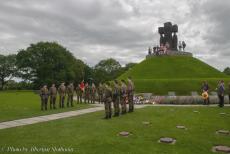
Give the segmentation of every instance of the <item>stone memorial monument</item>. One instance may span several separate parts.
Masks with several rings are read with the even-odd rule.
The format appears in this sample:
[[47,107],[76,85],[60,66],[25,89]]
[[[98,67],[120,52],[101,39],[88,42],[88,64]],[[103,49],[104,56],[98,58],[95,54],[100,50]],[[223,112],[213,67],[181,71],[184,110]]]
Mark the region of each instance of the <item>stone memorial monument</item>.
[[154,56],[167,55],[171,56],[176,55],[188,56],[192,56],[192,53],[186,52],[183,50],[184,51],[179,51],[178,48],[178,39],[177,35],[178,31],[178,25],[176,24],[173,25],[171,22],[166,22],[163,27],[158,27],[158,33],[160,34],[159,47],[152,47],[157,50],[153,50],[153,52],[150,52],[150,48],[149,47],[148,54],[146,57],[147,58]]

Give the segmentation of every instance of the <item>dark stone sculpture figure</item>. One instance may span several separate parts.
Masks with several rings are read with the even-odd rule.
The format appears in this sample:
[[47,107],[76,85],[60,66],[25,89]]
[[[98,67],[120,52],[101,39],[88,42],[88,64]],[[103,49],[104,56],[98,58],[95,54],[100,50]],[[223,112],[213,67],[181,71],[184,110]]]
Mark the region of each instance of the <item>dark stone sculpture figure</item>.
[[[165,24],[164,22],[164,27],[160,27],[159,26],[158,31],[160,35],[160,44],[166,45],[166,43],[169,44],[169,50],[173,50],[177,51],[177,49],[178,39],[176,34],[178,31],[178,26],[176,25],[172,25],[172,23],[170,22],[166,22]],[[173,35],[172,37],[172,33],[174,33]]]

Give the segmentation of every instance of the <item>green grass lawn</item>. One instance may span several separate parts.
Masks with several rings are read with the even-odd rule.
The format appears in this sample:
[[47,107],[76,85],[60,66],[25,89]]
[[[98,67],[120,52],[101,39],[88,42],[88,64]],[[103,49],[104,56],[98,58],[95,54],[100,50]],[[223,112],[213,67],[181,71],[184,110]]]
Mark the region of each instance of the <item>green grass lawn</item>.
[[[86,108],[91,106],[84,104],[76,104],[76,102],[75,101],[75,106],[72,108],[68,108],[60,109],[58,108],[55,110],[40,111],[40,99],[39,95],[31,91],[6,91],[4,92],[0,92],[0,122],[4,121],[17,119],[35,116],[55,113],[67,111],[72,110],[81,109]],[[56,103],[56,106],[58,106],[58,98]]]
[[[70,147],[74,149],[74,153],[79,154],[128,154],[126,153],[135,154],[208,154],[212,154],[211,150],[212,146],[221,144],[230,146],[230,136],[219,135],[214,132],[219,129],[223,129],[230,130],[230,107],[221,108],[215,107],[148,107],[146,108],[139,109],[132,113],[109,120],[102,119],[103,115],[103,112],[99,112],[53,121],[26,126],[1,130],[0,131],[0,147],[3,149],[9,146],[18,147],[24,147],[29,148],[33,146],[40,147],[50,147],[54,146],[59,147]],[[177,142],[173,145],[158,143],[159,137],[171,137],[176,138]],[[128,131],[134,134],[128,137],[123,137],[116,135],[121,131]],[[187,130],[176,129],[176,125],[183,125],[187,127]],[[148,121],[152,123],[148,126],[142,124],[143,121]],[[227,113],[227,115],[220,115],[221,111]],[[200,112],[198,113],[192,112],[195,110]],[[67,152],[59,152],[63,154]]]
[[167,95],[168,91],[175,91],[179,95],[191,95],[191,91],[195,91],[200,92],[203,81],[207,80],[211,88],[211,91],[214,91],[217,86],[218,81],[223,79],[226,83],[230,81],[230,76],[228,76],[218,70],[196,58],[184,56],[162,56],[158,57],[155,57],[147,59],[138,64],[120,76],[119,79],[127,79],[128,75],[132,77],[134,81],[137,93],[147,93],[145,92],[163,95]]

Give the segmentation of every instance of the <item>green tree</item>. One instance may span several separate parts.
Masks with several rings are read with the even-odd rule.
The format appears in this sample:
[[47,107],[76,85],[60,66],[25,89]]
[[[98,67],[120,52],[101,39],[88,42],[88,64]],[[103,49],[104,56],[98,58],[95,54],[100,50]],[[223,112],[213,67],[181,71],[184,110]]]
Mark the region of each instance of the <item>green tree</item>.
[[6,55],[8,56],[0,55],[0,85],[1,83],[0,89],[2,90],[4,89],[4,85],[10,80],[14,77],[15,77],[17,73],[17,69],[15,64],[16,62],[16,55],[12,55],[14,54],[10,55]]
[[28,81],[32,81],[36,87],[36,88],[42,84],[50,84],[54,82],[58,84],[59,83],[64,81],[67,82],[78,82],[83,79],[85,65],[82,61],[77,59],[65,48],[55,42],[39,42],[36,44],[32,44],[25,50],[20,50],[17,55],[17,64],[20,73],[20,77]]
[[136,63],[127,63],[125,66],[125,70],[127,70],[131,69],[136,65],[138,64]]
[[114,59],[110,58],[108,59],[102,60],[97,64],[95,65],[94,70],[95,75],[95,79],[97,83],[102,82],[108,81],[117,78],[120,73],[122,69],[122,68],[119,62]]
[[224,69],[223,73],[224,73],[228,75],[230,75],[230,68],[228,67]]
[[106,73],[110,73],[120,69],[121,67],[120,63],[114,59],[113,58],[109,58],[109,59],[102,60],[96,65],[95,66],[95,70],[102,70],[106,72]]

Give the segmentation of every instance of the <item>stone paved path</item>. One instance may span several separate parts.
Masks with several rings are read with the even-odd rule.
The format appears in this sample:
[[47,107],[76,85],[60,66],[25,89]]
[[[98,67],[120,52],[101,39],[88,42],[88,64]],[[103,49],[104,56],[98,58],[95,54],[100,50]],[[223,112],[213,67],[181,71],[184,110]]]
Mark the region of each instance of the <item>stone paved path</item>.
[[[95,104],[94,103],[95,107],[84,109],[72,111],[65,112],[53,114],[40,116],[28,118],[21,119],[9,121],[3,122],[0,123],[0,130],[19,126],[23,126],[33,124],[38,123],[55,120],[70,117],[77,116],[81,115],[98,111],[104,110],[104,106],[101,104]],[[149,105],[136,105],[135,108],[142,108]]]

